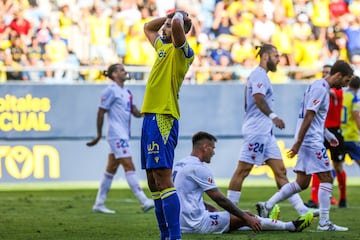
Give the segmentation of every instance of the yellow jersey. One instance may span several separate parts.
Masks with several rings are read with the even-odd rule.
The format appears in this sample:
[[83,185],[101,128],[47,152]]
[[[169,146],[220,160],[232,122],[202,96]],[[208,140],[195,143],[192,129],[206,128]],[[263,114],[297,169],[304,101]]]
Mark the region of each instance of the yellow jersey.
[[164,43],[160,36],[155,40],[154,47],[157,54],[156,59],[149,76],[145,91],[144,100],[142,106],[141,112],[146,113],[169,114],[178,120],[180,117],[180,113],[178,101],[178,96],[181,85],[188,70],[194,59],[194,52],[186,40],[182,47],[177,48],[176,49],[172,43]]

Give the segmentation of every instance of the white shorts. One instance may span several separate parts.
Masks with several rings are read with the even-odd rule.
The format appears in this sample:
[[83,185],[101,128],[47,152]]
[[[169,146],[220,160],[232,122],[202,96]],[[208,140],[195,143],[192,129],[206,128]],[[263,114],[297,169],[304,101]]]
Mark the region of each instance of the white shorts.
[[112,153],[114,154],[116,159],[122,158],[131,157],[131,151],[128,139],[110,139],[112,140],[108,140],[108,141],[110,148],[110,153]]
[[297,162],[295,167],[294,168],[294,172],[298,171],[305,172],[305,174],[309,175],[315,173],[331,171],[331,165],[330,160],[327,154],[327,151],[324,145],[320,144],[316,144],[318,145],[308,146],[301,146],[297,155]]
[[282,156],[279,147],[278,147],[276,138],[272,135],[248,135],[244,136],[243,144],[240,152],[240,156],[239,161],[260,166],[268,159],[277,159],[282,160]]
[[230,225],[230,213],[225,211],[215,212],[210,212],[206,211],[203,215],[200,226],[197,228],[192,228],[192,229],[181,227],[181,231],[184,233],[188,233],[207,234],[221,234],[229,231]]

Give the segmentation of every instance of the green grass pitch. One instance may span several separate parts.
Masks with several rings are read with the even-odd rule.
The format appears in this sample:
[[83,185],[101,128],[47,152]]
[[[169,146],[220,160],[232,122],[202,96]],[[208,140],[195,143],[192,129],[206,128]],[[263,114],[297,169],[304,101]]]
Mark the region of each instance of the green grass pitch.
[[[16,188],[16,185],[0,184],[0,240],[80,240],[129,239],[133,240],[140,239],[159,239],[159,234],[153,209],[147,213],[142,213],[140,206],[128,188],[120,187],[114,181],[113,188],[109,193],[106,204],[108,208],[116,210],[117,214],[111,215],[93,213],[91,209],[96,195],[97,184],[86,184],[82,185],[64,184],[60,187],[55,184],[46,185],[39,188],[35,183]],[[315,232],[318,221],[315,217],[311,226],[300,233],[291,233],[284,231],[266,231],[256,234],[250,231],[240,231],[219,235],[197,235],[183,234],[183,239],[195,240],[200,239],[243,239],[266,240],[285,239],[289,240],[312,239],[322,240],[343,239],[360,239],[360,182],[348,186],[347,190],[348,200],[348,208],[342,209],[332,205],[330,215],[332,221],[336,224],[349,227],[349,232]],[[266,199],[276,191],[274,184],[253,184],[248,180],[243,188],[240,207],[256,213],[255,203]],[[297,214],[288,201],[280,202],[281,212],[281,220],[290,221],[296,218]],[[309,199],[310,194],[309,189],[300,194],[305,202]],[[226,195],[226,184],[221,184],[221,191]],[[338,198],[338,188],[334,186],[334,196]]]

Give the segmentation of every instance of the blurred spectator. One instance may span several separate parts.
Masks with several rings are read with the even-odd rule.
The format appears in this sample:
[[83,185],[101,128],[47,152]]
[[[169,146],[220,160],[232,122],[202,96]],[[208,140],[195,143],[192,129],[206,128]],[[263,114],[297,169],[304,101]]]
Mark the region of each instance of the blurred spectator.
[[275,33],[275,26],[274,22],[270,19],[268,17],[264,11],[260,9],[259,9],[254,20],[253,34],[254,38],[259,42],[257,43],[270,43],[272,35]]
[[40,46],[43,50],[44,52],[45,46],[50,40],[52,38],[50,28],[49,22],[47,18],[42,18],[41,20],[40,18],[40,23],[39,27],[36,31],[35,36],[36,36]]
[[26,54],[28,59],[32,58],[37,59],[38,62],[41,62],[43,59],[43,55],[45,54],[45,50],[44,48],[40,46],[38,39],[36,36],[33,36],[31,39],[31,43],[27,48]]
[[60,30],[61,29],[57,28],[53,30],[53,39],[51,39],[45,47],[45,51],[46,57],[49,61],[51,67],[56,68],[56,69],[53,74],[53,80],[56,82],[62,82],[64,73],[64,69],[66,65],[66,60],[68,57],[68,50],[66,45],[63,40],[61,40],[60,34]]
[[222,34],[229,34],[230,36],[231,32],[230,29],[232,25],[230,18],[227,12],[226,11],[222,11],[222,14],[218,16],[218,17],[214,19],[211,31],[213,33],[215,38],[221,35]]
[[73,25],[74,23],[73,17],[68,4],[66,4],[60,7],[59,17],[58,15],[59,22],[60,34],[61,38],[65,43],[68,47],[69,43],[69,41],[71,37]]
[[217,65],[221,64],[220,63],[220,58],[224,55],[231,61],[229,62],[233,62],[230,51],[233,39],[229,38],[229,35],[222,35],[218,37],[218,42],[217,40],[218,46],[215,45],[211,50],[210,55],[211,59],[212,59],[214,64]]
[[4,60],[4,66],[12,68],[12,69],[7,71],[6,73],[6,77],[7,81],[13,81],[11,80],[22,81],[23,79],[22,68],[20,64],[18,62],[14,61],[12,55],[10,51],[10,49],[9,49],[5,51]]
[[218,64],[214,66],[213,67],[210,73],[210,77],[211,81],[215,82],[224,81],[235,80],[235,76],[234,71],[230,71],[230,69],[226,69],[227,71],[220,70],[220,71],[215,69],[218,67],[228,68],[230,67],[234,64],[233,63],[230,57],[226,55],[220,55],[219,58]]
[[[142,48],[142,44],[144,40],[143,28],[139,27],[142,25],[132,25],[134,26],[130,26],[129,31],[126,37],[126,51],[127,53],[124,59],[124,64],[131,66],[144,66],[146,61],[144,57],[144,52]],[[142,72],[130,72],[129,74],[131,79],[139,80],[143,80],[143,76],[144,77]]]
[[360,36],[360,16],[356,16],[349,14],[345,16],[345,21],[343,24],[342,28],[345,35],[346,40],[349,59],[351,59],[353,55],[359,55],[360,53],[360,40],[359,42]]
[[239,37],[237,41],[233,43],[231,50],[231,54],[233,61],[237,64],[243,64],[246,59],[248,59],[252,61],[255,61],[254,56],[256,55],[255,52],[255,48],[251,42],[251,39],[246,37]]
[[305,68],[307,70],[297,72],[294,79],[310,79],[317,78],[316,74],[320,71],[317,70],[322,67],[324,55],[323,47],[324,47],[323,43],[319,39],[315,39],[315,35],[311,35],[303,42],[297,41],[295,47],[294,46],[295,52],[295,61],[299,67]]
[[312,31],[311,26],[309,23],[309,18],[307,14],[305,13],[301,13],[296,17],[296,21],[293,25],[293,31],[295,39],[301,41],[305,40],[312,35]]
[[251,20],[245,16],[245,14],[240,11],[238,11],[233,19],[234,23],[231,27],[230,30],[231,34],[238,37],[242,37],[251,38],[252,36],[253,24]]
[[31,24],[34,32],[40,27],[40,22],[42,18],[46,17],[47,14],[46,13],[43,9],[39,7],[38,3],[34,0],[30,0],[29,3],[29,8],[26,9],[24,14]]
[[293,3],[294,16],[298,16],[299,14],[303,13],[308,16],[312,16],[313,12],[313,1],[305,0],[294,0]]
[[[338,18],[339,17],[348,13],[348,6],[346,2],[347,1],[341,0],[330,0],[330,1],[329,5],[327,9],[329,9],[331,18],[333,20]],[[314,2],[314,6],[316,6],[316,2]]]
[[330,25],[330,15],[329,4],[329,0],[314,0],[313,3],[313,11],[311,16],[311,20],[313,27],[313,32],[315,36],[315,38],[320,40],[321,41],[325,42],[326,32],[327,29]]
[[288,57],[289,65],[294,66],[293,54],[294,48],[294,42],[295,40],[294,33],[293,29],[291,25],[287,23],[286,19],[281,19],[276,26],[275,31],[271,38],[271,41],[273,45],[277,48],[280,53],[285,54],[287,59]]
[[[54,79],[52,67],[57,66],[62,81],[79,79],[79,75],[71,76],[71,70],[60,74],[60,70],[69,66],[75,68],[80,65],[100,67],[107,62],[120,61],[128,65],[139,66],[152,65],[155,56],[149,44],[144,38],[142,27],[147,20],[158,15],[164,16],[167,11],[175,8],[181,8],[189,11],[194,24],[189,41],[197,55],[194,64],[202,69],[199,73],[193,66],[188,75],[191,82],[201,83],[210,79],[207,69],[215,63],[226,65],[231,62],[236,69],[234,78],[246,80],[248,71],[257,61],[254,57],[254,46],[264,42],[271,42],[278,48],[280,53],[287,56],[291,67],[317,66],[333,62],[337,59],[349,59],[354,55],[360,54],[360,0],[253,0],[166,0],[88,0],[68,1],[30,0],[28,1],[0,1],[0,48],[12,50],[12,61],[18,61],[22,64],[35,67],[39,60],[39,55],[45,55],[39,65],[48,66],[44,74],[44,81]],[[55,45],[52,39],[51,29],[60,29],[60,36],[67,45],[67,49],[73,49],[73,54],[68,55],[68,50],[48,51]],[[133,79],[145,79],[144,73],[130,73]],[[311,78],[316,76],[312,74],[297,74],[296,78]],[[63,62],[54,65],[54,55],[62,56]],[[21,37],[21,44],[11,42],[17,34]],[[88,73],[87,79],[97,79],[96,74],[91,78]],[[212,58],[207,53],[210,48]],[[31,80],[35,77],[23,77]],[[5,57],[1,61],[4,66]],[[60,42],[60,49],[64,49]],[[38,41],[34,41],[34,35]],[[48,54],[44,54],[46,48]],[[227,58],[223,57],[224,52]]]
[[24,18],[24,12],[21,10],[20,10],[16,12],[15,11],[14,18],[10,23],[9,25],[10,29],[20,36],[23,43],[25,44],[29,44],[30,42],[31,37],[33,33],[32,25],[31,24],[28,20]]
[[198,18],[198,20],[202,23],[200,32],[205,34],[212,38],[212,36],[210,36],[211,32],[211,29],[213,25],[213,18],[214,20],[213,14],[215,10],[216,2],[216,0],[202,0],[200,4],[200,12]]
[[104,64],[107,64],[112,61],[111,54],[110,45],[111,41],[110,37],[111,21],[110,17],[104,14],[104,9],[99,5],[94,5],[93,9],[94,13],[87,19],[89,27],[90,35],[90,59],[98,58],[101,59]]
[[24,49],[25,47],[21,40],[20,36],[19,35],[15,35],[11,37],[11,41],[10,52],[12,56],[13,61],[14,61],[22,65],[25,65],[27,62],[27,60]]

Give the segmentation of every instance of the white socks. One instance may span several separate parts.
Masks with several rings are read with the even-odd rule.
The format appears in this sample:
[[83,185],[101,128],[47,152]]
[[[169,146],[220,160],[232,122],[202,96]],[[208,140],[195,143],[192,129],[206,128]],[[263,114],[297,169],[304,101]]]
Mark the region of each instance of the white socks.
[[305,214],[310,210],[305,206],[303,201],[298,193],[293,194],[288,200],[294,207],[300,216],[301,215]]
[[286,230],[293,231],[295,227],[294,226],[292,223],[293,222],[285,222],[277,220],[273,220],[269,218],[267,218],[257,217],[259,218],[261,222],[261,226],[262,230]]
[[319,202],[319,215],[320,221],[319,219],[319,224],[323,225],[327,222],[329,221],[330,203],[330,199],[332,192],[333,185],[330,183],[320,183],[319,188],[318,196]]
[[239,191],[228,190],[227,193],[227,198],[237,206],[239,202],[241,196],[241,192]]
[[136,175],[135,171],[128,171],[124,173],[126,174],[125,175],[127,182],[135,196],[136,196],[142,205],[149,199],[147,197],[140,186],[138,179]]
[[109,192],[112,182],[113,178],[114,175],[110,173],[106,172],[105,172],[101,181],[101,183],[97,193],[95,205],[104,205],[104,203],[107,197],[107,193]]
[[[295,193],[297,193],[301,191],[301,188],[297,183],[296,181],[294,182],[288,183],[282,186],[282,188],[276,193],[266,202],[266,206],[265,207],[269,209],[272,209],[275,204],[284,200],[288,198]],[[292,203],[294,202],[295,204],[298,200],[298,198],[296,196],[295,198],[290,201],[294,201],[290,203],[294,204]],[[299,196],[300,200],[302,199]]]

